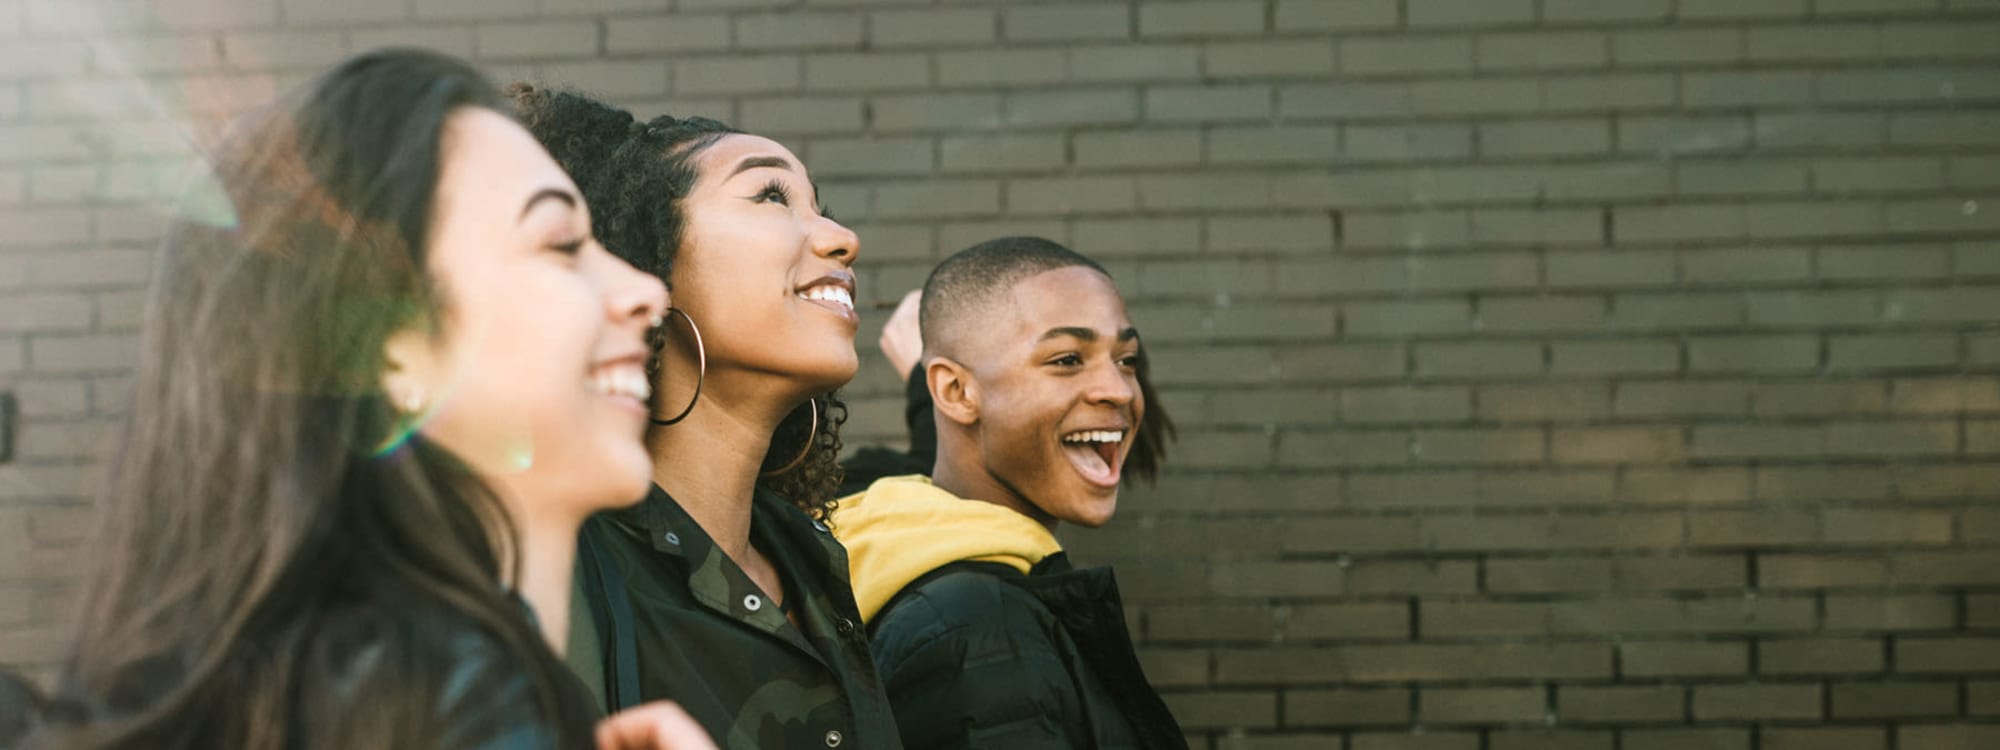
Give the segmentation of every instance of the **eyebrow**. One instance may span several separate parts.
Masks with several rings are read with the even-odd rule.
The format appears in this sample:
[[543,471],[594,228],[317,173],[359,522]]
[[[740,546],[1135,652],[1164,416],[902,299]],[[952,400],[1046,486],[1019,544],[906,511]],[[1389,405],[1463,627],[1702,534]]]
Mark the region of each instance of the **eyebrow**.
[[761,168],[778,168],[788,170],[792,170],[792,164],[786,159],[776,156],[757,156],[747,158],[737,164],[731,172],[730,177],[752,169]]
[[[1058,327],[1050,329],[1041,336],[1039,340],[1044,341],[1054,338],[1065,337],[1075,338],[1087,342],[1094,342],[1099,338],[1098,333],[1093,329],[1085,327]],[[1117,337],[1120,342],[1132,341],[1138,339],[1138,333],[1135,327],[1127,327],[1119,332]]]
[[525,219],[530,212],[543,200],[558,200],[567,204],[572,208],[579,206],[579,199],[572,193],[561,188],[548,187],[538,191],[527,200],[519,217],[517,223]]

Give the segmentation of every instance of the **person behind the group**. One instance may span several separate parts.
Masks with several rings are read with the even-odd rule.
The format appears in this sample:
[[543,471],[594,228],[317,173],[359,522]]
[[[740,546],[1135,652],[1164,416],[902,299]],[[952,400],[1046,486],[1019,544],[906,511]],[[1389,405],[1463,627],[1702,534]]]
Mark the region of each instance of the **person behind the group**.
[[[841,502],[833,527],[850,550],[856,594],[907,748],[978,747],[1185,748],[1185,736],[1143,675],[1124,623],[1122,604],[1109,569],[1073,570],[1053,532],[1063,522],[1098,528],[1115,510],[1122,478],[1143,434],[1159,440],[1140,379],[1146,365],[1140,339],[1109,276],[1097,263],[1050,240],[1011,236],[976,245],[943,261],[928,278],[921,296],[922,379],[934,403],[937,454],[932,476],[887,477]],[[1149,442],[1146,472],[1155,470],[1164,445]]]
[[514,119],[502,94],[467,64],[433,53],[387,50],[350,59],[244,123],[212,163],[212,182],[191,192],[162,247],[147,315],[128,428],[108,482],[80,619],[33,747],[181,749],[663,747],[709,745],[683,717],[676,731],[671,710],[634,713],[604,724],[551,645],[562,643],[576,530],[590,512],[628,502],[643,490],[651,466],[643,445],[645,332],[667,306],[662,284],[603,251],[573,183]]
[[523,84],[512,92],[530,128],[583,187],[606,248],[669,283],[676,305],[659,340],[654,378],[654,425],[646,439],[655,463],[652,490],[638,507],[593,518],[582,533],[579,585],[591,607],[578,609],[569,660],[612,708],[665,697],[685,707],[725,748],[897,747],[894,719],[873,668],[849,582],[846,555],[825,525],[840,477],[838,428],[846,412],[832,391],[851,380],[858,367],[852,271],[859,250],[856,235],[826,214],[804,166],[785,146],[704,118],[644,120],[575,92],[546,90]]

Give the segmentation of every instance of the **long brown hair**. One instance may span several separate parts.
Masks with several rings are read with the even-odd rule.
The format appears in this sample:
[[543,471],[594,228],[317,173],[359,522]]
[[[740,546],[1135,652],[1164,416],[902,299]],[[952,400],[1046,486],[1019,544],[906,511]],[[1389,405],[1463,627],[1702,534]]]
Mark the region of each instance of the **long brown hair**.
[[391,332],[414,326],[436,332],[444,295],[422,270],[449,115],[467,106],[510,111],[493,84],[458,60],[426,52],[386,50],[347,61],[243,126],[214,162],[214,191],[197,193],[164,242],[149,308],[131,422],[102,501],[101,550],[41,746],[127,748],[459,747],[514,731],[524,717],[494,714],[493,707],[527,708],[554,747],[584,746],[590,739],[592,714],[562,664],[543,644],[524,606],[503,589],[515,534],[505,511],[479,478],[404,422],[382,393],[383,345]]

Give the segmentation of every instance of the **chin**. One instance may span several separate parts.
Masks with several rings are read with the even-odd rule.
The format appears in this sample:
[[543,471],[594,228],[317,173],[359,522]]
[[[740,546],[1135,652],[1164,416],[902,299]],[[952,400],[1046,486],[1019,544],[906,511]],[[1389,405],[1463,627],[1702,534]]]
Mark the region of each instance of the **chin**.
[[1073,509],[1060,520],[1066,523],[1091,529],[1100,528],[1108,523],[1115,515],[1117,498],[1115,494],[1107,498],[1094,498],[1081,506]]
[[638,459],[629,461],[620,461],[617,465],[603,467],[604,476],[620,478],[615,485],[607,486],[599,502],[594,504],[599,509],[613,509],[627,507],[643,499],[651,488],[651,462],[641,449]]
[[859,372],[859,360],[850,349],[844,357],[838,356],[823,358],[808,365],[800,370],[801,379],[809,383],[809,388],[815,395],[835,390],[850,383]]

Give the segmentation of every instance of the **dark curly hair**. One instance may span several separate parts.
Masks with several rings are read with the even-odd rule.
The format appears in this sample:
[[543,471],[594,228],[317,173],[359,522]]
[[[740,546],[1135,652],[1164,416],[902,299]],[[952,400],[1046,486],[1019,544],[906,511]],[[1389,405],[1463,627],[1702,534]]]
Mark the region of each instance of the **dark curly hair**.
[[[683,204],[699,175],[695,157],[725,136],[742,132],[713,119],[661,116],[642,123],[629,112],[575,91],[546,89],[518,82],[507,89],[527,127],[577,183],[588,203],[596,237],[615,255],[671,284],[671,273],[684,240],[687,218]],[[836,391],[819,395],[782,419],[763,462],[761,485],[789,499],[817,520],[827,522],[834,507],[843,473],[839,460],[842,444],[838,433],[848,414]],[[664,335],[654,338],[655,369]]]

